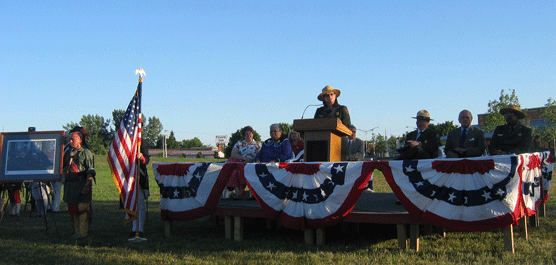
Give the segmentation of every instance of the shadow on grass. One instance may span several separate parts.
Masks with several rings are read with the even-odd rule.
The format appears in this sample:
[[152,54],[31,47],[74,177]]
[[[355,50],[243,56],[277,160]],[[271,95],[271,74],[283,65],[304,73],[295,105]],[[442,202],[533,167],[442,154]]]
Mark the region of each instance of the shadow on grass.
[[6,216],[0,224],[0,239],[21,240],[34,245],[48,244],[53,245],[65,245],[95,247],[121,247],[143,251],[167,252],[198,251],[245,251],[251,249],[256,249],[262,251],[280,251],[303,252],[326,248],[330,251],[337,249],[345,251],[346,246],[356,249],[365,248],[396,237],[396,230],[394,225],[366,225],[340,224],[326,229],[326,236],[327,242],[325,246],[314,246],[304,244],[304,232],[285,228],[277,228],[267,229],[266,220],[261,218],[245,219],[244,226],[244,241],[240,242],[225,239],[225,230],[222,218],[217,222],[209,216],[189,221],[174,221],[173,235],[167,239],[164,235],[164,222],[160,219],[159,202],[150,202],[148,209],[148,220],[145,225],[145,238],[148,240],[140,243],[129,242],[131,228],[131,224],[124,226],[123,221],[123,210],[119,209],[119,201],[94,201],[93,208],[93,220],[87,238],[78,240],[70,238],[74,231],[69,215],[65,213],[48,214],[46,224],[43,218],[31,217],[28,211],[22,213],[21,217],[12,217]]

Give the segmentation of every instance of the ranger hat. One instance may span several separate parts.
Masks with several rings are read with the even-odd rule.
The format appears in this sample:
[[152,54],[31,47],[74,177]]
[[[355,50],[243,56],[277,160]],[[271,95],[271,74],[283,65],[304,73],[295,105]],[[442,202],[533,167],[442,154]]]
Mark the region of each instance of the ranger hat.
[[412,117],[415,119],[419,119],[418,120],[422,119],[424,120],[431,121],[430,115],[428,111],[426,110],[421,110],[417,113],[416,117]]
[[341,91],[332,87],[327,85],[323,88],[321,93],[317,96],[318,100],[323,101],[323,95],[328,94],[330,92],[334,92],[336,95],[336,97],[339,97],[341,93]]
[[520,110],[520,107],[512,104],[510,104],[505,108],[500,110],[500,114],[504,115],[508,113],[512,113],[516,115],[519,119],[521,119],[525,118],[525,114]]

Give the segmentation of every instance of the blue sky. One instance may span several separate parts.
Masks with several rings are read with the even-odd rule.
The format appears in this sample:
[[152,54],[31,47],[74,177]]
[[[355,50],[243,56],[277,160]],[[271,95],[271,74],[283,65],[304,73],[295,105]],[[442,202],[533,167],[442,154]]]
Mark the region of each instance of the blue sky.
[[[268,125],[279,122],[291,123],[301,117],[306,105],[320,103],[316,97],[324,86],[330,85],[342,91],[338,101],[349,108],[352,123],[360,129],[388,135],[401,135],[415,126],[414,115],[421,109],[427,109],[437,124],[452,120],[456,124],[459,110],[470,109],[477,123],[477,114],[488,111],[488,102],[498,98],[502,89],[507,92],[514,89],[523,108],[543,107],[556,89],[556,1],[330,1],[140,1],[0,1],[0,128],[2,132],[26,131],[30,125],[40,131],[59,130],[68,122],[78,122],[84,114],[97,114],[108,119],[114,109],[126,109],[137,84],[136,67],[146,70],[143,86],[143,113],[148,117],[157,116],[167,131],[173,131],[178,140],[198,137],[205,144],[214,145],[215,135],[229,135],[246,125],[251,125],[265,139],[269,137]],[[304,118],[312,118],[317,107],[309,107]],[[371,138],[371,133],[359,132],[359,139]]]

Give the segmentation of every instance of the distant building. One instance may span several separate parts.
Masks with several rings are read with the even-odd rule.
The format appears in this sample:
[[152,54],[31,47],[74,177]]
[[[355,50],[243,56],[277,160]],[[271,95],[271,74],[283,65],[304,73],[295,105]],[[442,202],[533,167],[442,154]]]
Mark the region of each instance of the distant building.
[[[220,151],[216,148],[210,147],[197,147],[199,148],[183,149],[168,149],[167,152],[167,156],[176,158],[179,157],[192,158],[196,158],[198,153],[201,152],[205,158],[214,158],[216,152]],[[152,156],[157,156],[162,154],[163,153],[163,149],[149,149],[149,155]]]

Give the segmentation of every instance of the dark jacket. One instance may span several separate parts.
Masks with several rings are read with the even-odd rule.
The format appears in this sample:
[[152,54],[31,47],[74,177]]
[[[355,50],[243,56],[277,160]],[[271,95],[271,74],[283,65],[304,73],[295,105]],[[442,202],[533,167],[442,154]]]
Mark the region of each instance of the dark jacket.
[[411,148],[407,142],[404,148],[398,149],[400,153],[400,157],[398,158],[403,160],[408,159],[425,159],[434,158],[438,157],[439,148],[440,144],[440,136],[438,132],[432,129],[428,128],[421,133],[418,139],[416,139],[417,133],[418,135],[418,130],[408,133],[406,137],[406,141],[410,140],[414,140],[419,141],[422,145]]
[[494,154],[495,150],[501,150],[506,152],[509,154],[520,154],[530,152],[533,143],[532,138],[532,129],[527,127],[520,124],[517,124],[514,129],[510,133],[510,125],[507,124],[496,127],[493,134],[492,139],[488,147],[490,154]]
[[448,153],[454,149],[458,148],[461,134],[462,134],[462,127],[451,130],[448,135],[445,147],[445,152],[448,157],[456,158],[457,157],[476,157],[480,156],[484,154],[486,148],[486,144],[484,135],[483,131],[475,127],[470,126],[463,147],[466,151],[464,155],[454,156],[449,156]]
[[318,108],[315,113],[314,118],[339,118],[346,127],[349,127],[351,124],[350,116],[347,107],[342,105],[339,105],[337,101],[334,104],[331,109],[329,109],[325,106]]
[[144,161],[139,160],[140,163],[139,168],[140,168],[139,175],[139,184],[142,190],[149,190],[149,182],[148,177],[147,164],[149,163],[150,159],[148,152],[148,147],[144,144],[142,144],[140,150],[143,155],[145,158],[145,163],[142,162]]

